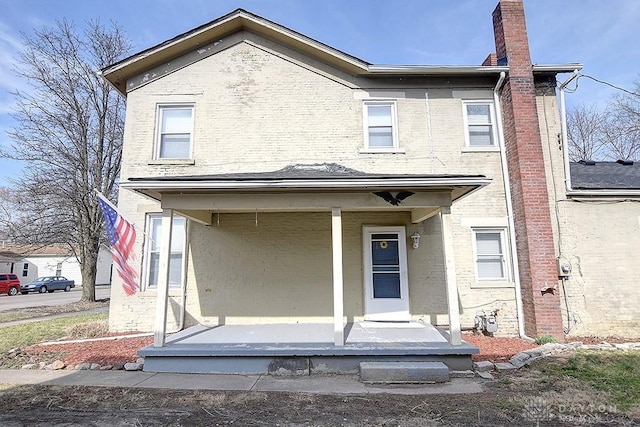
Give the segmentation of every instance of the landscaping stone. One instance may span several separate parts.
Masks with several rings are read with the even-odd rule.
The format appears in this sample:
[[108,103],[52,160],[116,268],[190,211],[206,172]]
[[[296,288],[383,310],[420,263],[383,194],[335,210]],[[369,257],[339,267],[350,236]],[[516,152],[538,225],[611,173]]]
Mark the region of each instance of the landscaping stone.
[[104,365],[99,367],[100,370],[111,370],[113,369],[113,365]]
[[45,370],[60,370],[64,368],[66,366],[63,361],[57,360],[50,364],[45,366]]
[[474,362],[473,366],[475,371],[478,372],[485,372],[490,371],[494,369],[494,365],[493,362],[487,361],[480,361],[478,362]]
[[125,365],[124,363],[116,362],[118,363],[114,363],[112,369],[115,370],[123,370]]
[[493,380],[494,378],[494,377],[490,372],[484,371],[477,371],[477,375],[484,379]]
[[496,370],[500,372],[508,372],[513,371],[517,369],[513,364],[505,362],[500,362],[494,364]]
[[76,370],[89,370],[91,365],[89,364],[91,363],[81,363],[77,365],[76,366]]
[[466,370],[462,371],[450,371],[449,376],[452,378],[474,378],[475,376],[475,372],[471,370]]
[[21,367],[21,369],[29,370],[34,368],[35,364],[31,363],[32,364],[26,364]]
[[46,363],[41,361],[41,362],[38,363],[38,369],[44,369],[46,365]]
[[510,363],[519,368],[525,365],[528,360],[529,360],[531,356],[526,353],[522,352],[515,355],[510,358]]
[[135,362],[131,362],[129,363],[125,363],[124,366],[124,370],[129,371],[138,371],[143,369],[143,364],[142,364]]
[[631,349],[633,347],[628,343],[621,343],[619,344],[615,344],[615,348],[626,351]]
[[100,369],[100,365],[97,363],[92,363],[90,366],[90,370],[96,370]]

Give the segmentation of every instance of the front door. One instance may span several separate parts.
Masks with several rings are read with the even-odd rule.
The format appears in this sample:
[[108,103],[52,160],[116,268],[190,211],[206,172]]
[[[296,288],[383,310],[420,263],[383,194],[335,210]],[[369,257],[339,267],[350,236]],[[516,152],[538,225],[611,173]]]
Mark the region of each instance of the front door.
[[365,320],[392,321],[406,321],[410,320],[409,305],[406,242],[406,235],[404,226],[390,226],[385,227],[363,227],[364,264],[365,314]]

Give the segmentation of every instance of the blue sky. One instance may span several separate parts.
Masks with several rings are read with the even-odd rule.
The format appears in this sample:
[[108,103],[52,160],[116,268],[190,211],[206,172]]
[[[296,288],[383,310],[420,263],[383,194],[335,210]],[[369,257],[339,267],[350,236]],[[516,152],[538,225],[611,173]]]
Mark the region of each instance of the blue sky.
[[[20,32],[31,33],[33,29],[54,25],[56,19],[68,18],[80,26],[87,20],[98,18],[105,24],[112,20],[120,23],[133,45],[133,53],[147,48],[241,7],[371,63],[379,64],[473,65],[481,63],[488,53],[495,50],[491,14],[498,0],[214,0],[0,0],[0,145],[10,144],[5,130],[14,125],[9,115],[14,100],[8,91],[25,88],[25,84],[11,72],[14,55],[21,47]],[[584,64],[583,73],[628,89],[640,78],[640,0],[524,0],[532,59],[534,63],[551,64],[579,62]],[[593,103],[603,106],[616,91],[605,85],[581,78],[578,91],[568,97],[569,104]],[[5,178],[19,172],[21,165],[0,158],[0,185],[5,185]]]

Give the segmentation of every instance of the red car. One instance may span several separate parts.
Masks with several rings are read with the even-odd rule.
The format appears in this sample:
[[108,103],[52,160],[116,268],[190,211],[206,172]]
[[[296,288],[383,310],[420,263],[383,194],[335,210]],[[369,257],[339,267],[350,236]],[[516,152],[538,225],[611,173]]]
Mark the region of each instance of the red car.
[[0,293],[5,293],[11,296],[16,295],[20,289],[20,282],[16,274],[8,273],[0,273]]

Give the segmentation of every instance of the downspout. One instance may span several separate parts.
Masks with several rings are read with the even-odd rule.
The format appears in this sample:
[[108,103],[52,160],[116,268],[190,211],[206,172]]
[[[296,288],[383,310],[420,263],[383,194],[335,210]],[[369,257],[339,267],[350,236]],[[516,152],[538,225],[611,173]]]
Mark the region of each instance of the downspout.
[[520,280],[517,250],[516,244],[515,227],[510,187],[510,180],[508,172],[506,153],[506,149],[503,132],[501,107],[499,93],[504,83],[506,76],[505,72],[501,72],[499,79],[493,91],[494,103],[496,111],[496,121],[498,133],[499,144],[502,172],[506,202],[508,222],[510,247],[514,285],[518,326],[518,333],[521,338],[528,338],[525,333],[523,307]]
[[564,168],[565,190],[570,193],[573,190],[571,180],[568,144],[567,117],[566,116],[565,92],[564,90],[568,84],[579,76],[579,70],[575,69],[570,77],[563,83],[559,86],[560,96],[561,133]]

